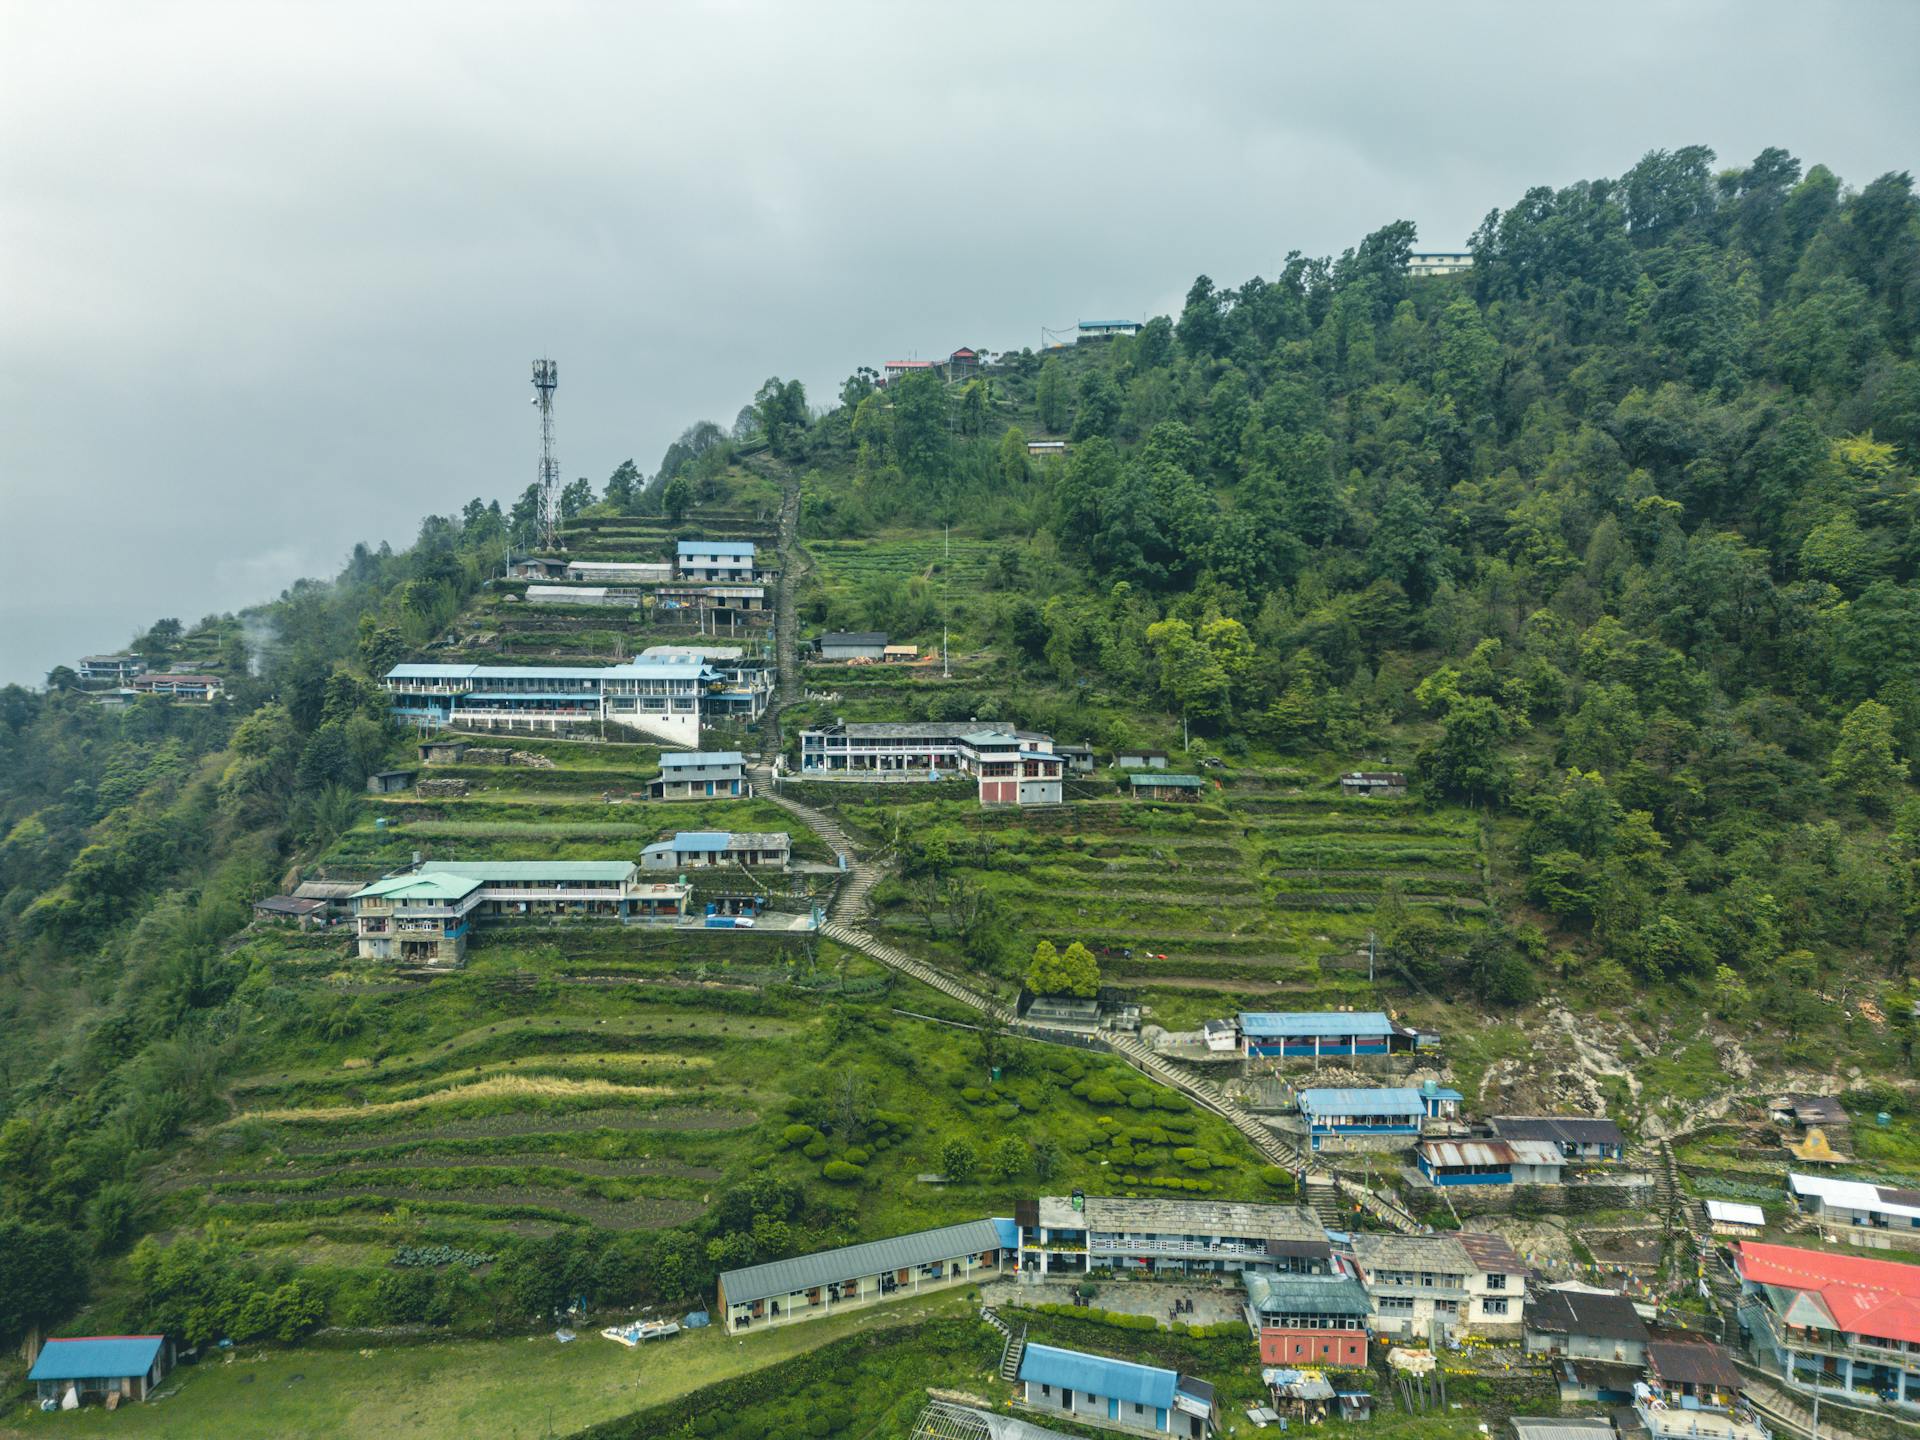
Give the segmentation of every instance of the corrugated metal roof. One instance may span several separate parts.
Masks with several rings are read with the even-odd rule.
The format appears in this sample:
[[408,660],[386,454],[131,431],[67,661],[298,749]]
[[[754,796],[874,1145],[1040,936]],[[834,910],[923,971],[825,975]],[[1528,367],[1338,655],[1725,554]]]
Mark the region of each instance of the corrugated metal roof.
[[1759,1227],[1766,1223],[1764,1211],[1760,1205],[1712,1199],[1705,1201],[1709,1219],[1718,1222],[1749,1225]]
[[658,759],[662,769],[697,768],[715,766],[740,766],[745,762],[741,752],[735,751],[708,752],[695,751],[691,752],[663,752]]
[[1292,1037],[1296,1038],[1362,1036],[1386,1036],[1395,1033],[1395,1026],[1383,1012],[1240,1012],[1238,1017],[1242,1034],[1254,1037]]
[[1643,1342],[1649,1337],[1646,1326],[1630,1299],[1623,1294],[1549,1289],[1530,1297],[1526,1313],[1527,1327],[1543,1333],[1556,1333]]
[[1018,1375],[1021,1381],[1046,1384],[1163,1409],[1171,1409],[1179,1377],[1171,1370],[1039,1344],[1028,1344],[1023,1354]]
[[1002,1249],[1000,1231],[992,1219],[981,1219],[722,1273],[720,1280],[728,1304],[749,1303],[846,1280]]
[[589,880],[618,881],[633,876],[636,866],[630,861],[493,861],[451,862],[433,861],[430,867],[434,872],[447,875],[474,878],[484,882]]
[[412,679],[417,680],[449,680],[470,678],[476,667],[472,665],[437,664],[407,664],[397,665],[387,672],[385,679],[391,681]]
[[27,1376],[32,1381],[130,1377],[144,1375],[153,1365],[164,1342],[164,1335],[140,1336],[80,1337],[48,1340]]
[[1430,1165],[1445,1168],[1473,1166],[1478,1167],[1510,1167],[1515,1157],[1513,1150],[1505,1143],[1496,1141],[1464,1141],[1436,1140],[1421,1143],[1419,1149]]
[[354,899],[386,897],[422,900],[456,900],[464,898],[480,886],[481,880],[431,871],[384,878],[357,892]]
[[1545,1140],[1574,1144],[1622,1145],[1623,1138],[1617,1124],[1609,1118],[1581,1116],[1494,1116],[1487,1122],[1495,1134],[1506,1140]]
[[1370,1312],[1372,1302],[1360,1282],[1346,1275],[1315,1276],[1243,1271],[1242,1275],[1250,1303],[1256,1311],[1269,1313],[1364,1316]]
[[1609,1420],[1602,1418],[1570,1418],[1514,1416],[1509,1419],[1516,1440],[1613,1440],[1613,1426]]
[[1323,1115],[1388,1116],[1401,1115],[1418,1117],[1425,1112],[1420,1092],[1413,1089],[1311,1088],[1300,1092],[1298,1100],[1301,1111]]
[[1131,785],[1137,788],[1155,788],[1159,787],[1180,788],[1204,788],[1205,781],[1200,776],[1163,772],[1152,772],[1145,774],[1137,774],[1129,777]]

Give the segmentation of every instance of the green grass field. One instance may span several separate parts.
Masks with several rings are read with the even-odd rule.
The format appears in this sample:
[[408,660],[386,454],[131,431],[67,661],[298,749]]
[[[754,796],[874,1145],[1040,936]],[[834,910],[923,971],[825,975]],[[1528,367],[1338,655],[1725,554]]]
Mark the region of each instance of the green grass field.
[[5,1435],[176,1437],[180,1440],[335,1440],[342,1436],[406,1436],[410,1440],[546,1440],[772,1364],[854,1333],[967,1311],[970,1301],[958,1292],[733,1338],[714,1326],[631,1351],[588,1330],[568,1345],[546,1336],[500,1340],[452,1340],[423,1344],[373,1343],[362,1349],[253,1349],[174,1372],[158,1400],[109,1414],[96,1406],[70,1415],[18,1411]]

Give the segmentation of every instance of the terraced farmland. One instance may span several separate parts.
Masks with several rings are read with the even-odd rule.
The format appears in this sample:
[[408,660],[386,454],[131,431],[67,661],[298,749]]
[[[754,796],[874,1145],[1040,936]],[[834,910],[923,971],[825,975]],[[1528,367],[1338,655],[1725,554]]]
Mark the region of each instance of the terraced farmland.
[[854,586],[880,577],[943,579],[957,586],[971,586],[985,579],[998,547],[989,542],[969,539],[946,540],[936,537],[858,541],[810,540],[807,547],[825,583],[835,587]]

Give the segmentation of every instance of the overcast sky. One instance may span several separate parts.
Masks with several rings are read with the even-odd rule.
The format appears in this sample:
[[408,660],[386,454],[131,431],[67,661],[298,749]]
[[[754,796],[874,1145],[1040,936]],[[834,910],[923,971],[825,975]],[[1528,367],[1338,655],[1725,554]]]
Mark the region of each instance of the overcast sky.
[[1416,220],[1424,248],[1457,248],[1484,213],[1534,185],[1621,172],[1649,148],[1706,142],[1730,165],[1776,143],[1856,184],[1920,164],[1920,3],[1352,4],[1347,5],[616,3],[34,3],[0,0],[0,675],[36,683],[53,664],[119,645],[162,614],[187,620],[271,597],[301,574],[333,575],[355,540],[409,542],[421,515],[520,491],[537,468],[528,361],[544,351],[560,362],[557,420],[562,475],[603,479],[626,456],[651,473],[672,436],[702,416],[727,423],[767,375],[800,376],[821,401],[856,364],[1040,342],[1042,326],[1168,312],[1200,271],[1227,283],[1274,272],[1288,249],[1332,254],[1392,219]]

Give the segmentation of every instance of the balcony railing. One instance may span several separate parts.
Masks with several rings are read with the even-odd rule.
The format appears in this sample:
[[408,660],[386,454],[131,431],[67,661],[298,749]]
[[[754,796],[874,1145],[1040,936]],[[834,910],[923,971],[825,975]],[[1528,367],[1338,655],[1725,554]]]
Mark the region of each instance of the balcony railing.
[[1759,1317],[1779,1347],[1802,1353],[1823,1355],[1892,1365],[1920,1371],[1920,1349],[1903,1348],[1903,1342],[1877,1342],[1863,1336],[1844,1341],[1838,1332],[1821,1332],[1785,1326],[1771,1308],[1757,1301],[1744,1308],[1750,1317]]

